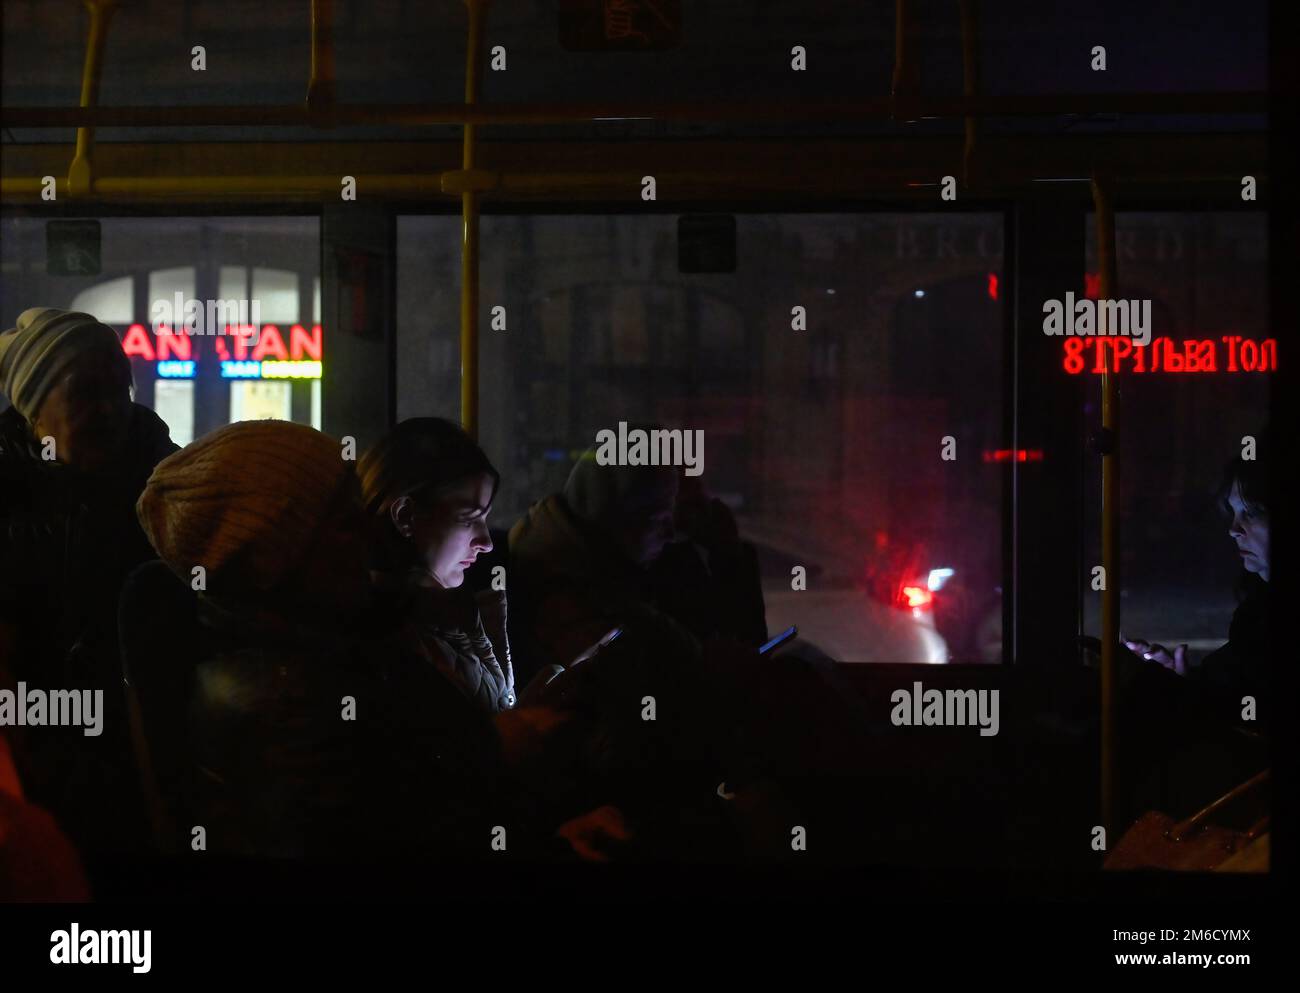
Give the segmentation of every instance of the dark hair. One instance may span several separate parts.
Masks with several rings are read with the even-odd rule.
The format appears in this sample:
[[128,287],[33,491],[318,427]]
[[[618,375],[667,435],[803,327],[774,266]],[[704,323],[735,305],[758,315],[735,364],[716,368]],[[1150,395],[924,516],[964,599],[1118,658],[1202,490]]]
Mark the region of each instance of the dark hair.
[[1232,512],[1227,501],[1234,484],[1238,487],[1243,501],[1250,506],[1268,511],[1272,502],[1268,489],[1267,461],[1269,454],[1270,429],[1266,427],[1255,435],[1255,458],[1248,460],[1239,454],[1226,464],[1216,496],[1220,509],[1231,518]]
[[[1255,458],[1247,460],[1240,453],[1226,464],[1216,496],[1220,510],[1230,520],[1235,516],[1227,500],[1235,484],[1238,488],[1242,499],[1248,507],[1269,513],[1273,501],[1270,495],[1267,463],[1271,452],[1270,446],[1271,430],[1267,426],[1255,433]],[[1261,594],[1267,585],[1261,577],[1242,568],[1234,584],[1234,591],[1239,601]]]
[[426,505],[464,479],[482,473],[491,477],[493,499],[501,478],[482,449],[459,425],[441,418],[423,417],[405,420],[397,425],[362,457],[357,467],[366,514],[379,515],[391,501],[407,495]]

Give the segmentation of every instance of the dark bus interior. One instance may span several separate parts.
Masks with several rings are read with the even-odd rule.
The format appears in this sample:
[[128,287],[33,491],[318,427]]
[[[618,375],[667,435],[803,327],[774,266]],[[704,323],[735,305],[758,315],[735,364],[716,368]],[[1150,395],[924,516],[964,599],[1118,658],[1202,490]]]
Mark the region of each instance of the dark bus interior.
[[[447,854],[434,834],[406,854],[346,846],[322,857],[247,847],[197,849],[163,782],[183,760],[185,695],[172,684],[195,663],[194,591],[170,563],[123,590],[65,570],[46,596],[110,604],[120,640],[103,712],[122,726],[121,806],[138,808],[140,829],[124,839],[97,833],[102,792],[37,761],[45,728],[0,727],[12,757],[8,793],[44,810],[76,854],[93,901],[295,899],[480,892],[479,880],[525,898],[575,880],[606,899],[703,887],[704,865],[735,894],[853,878],[864,888],[909,878],[921,893],[955,893],[972,877],[1039,897],[1212,892],[1250,900],[1270,874],[1271,704],[1283,685],[1248,682],[1272,663],[1269,621],[1245,613],[1277,580],[1241,549],[1228,491],[1274,522],[1287,448],[1275,409],[1288,356],[1274,212],[1284,200],[1269,141],[1271,12],[1262,0],[1225,4],[767,0],[436,0],[5,2],[0,235],[0,320],[19,335],[33,306],[87,314],[121,338],[136,404],[155,413],[183,454],[232,425],[273,420],[313,429],[361,459],[404,421],[436,417],[461,425],[499,472],[486,529],[492,544],[465,571],[465,591],[509,590],[516,685],[537,668],[513,546],[531,507],[566,488],[600,432],[638,424],[699,433],[703,471],[676,484],[708,501],[748,566],[764,634],[720,652],[765,762],[762,775],[722,771],[716,804],[754,804],[719,841],[683,842],[689,815],[648,802],[640,820],[616,800],[633,841],[588,859],[581,843],[537,838],[539,856],[499,856],[484,828],[480,854]],[[1044,334],[1045,300],[1134,300],[1148,304],[1150,342]],[[255,343],[226,333],[167,334],[173,302],[253,300]],[[656,609],[688,622],[736,590],[714,568],[698,596],[665,566]],[[6,688],[54,686],[20,654],[29,620],[5,607],[0,675]],[[994,701],[993,728],[918,719],[924,690]],[[1228,847],[1195,857],[1149,830],[1193,819]],[[1226,642],[1237,646],[1236,682],[1204,690],[1195,673]],[[1226,464],[1254,466],[1258,451],[1268,496],[1221,488]],[[249,618],[294,599],[284,586],[244,602]],[[639,629],[631,622],[595,655],[628,651]],[[757,645],[792,626],[798,634],[765,656]],[[691,547],[679,515],[669,549]],[[29,581],[16,556],[0,569]]]

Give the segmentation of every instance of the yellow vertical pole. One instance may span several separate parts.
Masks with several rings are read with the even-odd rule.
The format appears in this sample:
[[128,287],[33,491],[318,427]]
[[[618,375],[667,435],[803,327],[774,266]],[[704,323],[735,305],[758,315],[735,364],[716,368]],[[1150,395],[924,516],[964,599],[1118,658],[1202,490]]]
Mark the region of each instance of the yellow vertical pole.
[[[479,337],[478,333],[479,291],[479,193],[470,187],[461,192],[463,221],[462,240],[461,336],[461,418],[464,429],[477,439],[479,423]],[[466,64],[466,105],[477,105],[482,74],[482,28],[488,0],[465,0],[469,19]],[[476,124],[466,123],[463,130],[463,170],[467,175],[476,167]]]
[[[1115,777],[1118,764],[1118,734],[1116,708],[1116,667],[1120,633],[1119,488],[1119,438],[1120,400],[1117,376],[1108,357],[1101,377],[1102,407],[1101,457],[1102,461],[1102,501],[1101,520],[1104,585],[1102,592],[1101,723],[1101,815],[1109,846],[1115,829]],[[1092,184],[1097,230],[1100,299],[1115,299],[1117,291],[1114,214],[1110,190],[1105,182],[1094,176]],[[1105,309],[1099,307],[1098,348],[1102,348],[1106,338]]]
[[311,11],[311,71],[306,100],[308,109],[314,116],[317,123],[327,123],[329,114],[336,101],[335,56],[333,42],[333,27],[334,19],[333,0],[312,0]]
[[[109,21],[117,6],[118,0],[85,0],[85,5],[90,15],[90,21],[80,100],[80,107],[93,107],[97,103],[104,49]],[[92,171],[91,162],[94,132],[92,127],[81,127],[77,129],[75,154],[69,169],[68,180],[69,194],[76,196],[90,195],[92,184]]]

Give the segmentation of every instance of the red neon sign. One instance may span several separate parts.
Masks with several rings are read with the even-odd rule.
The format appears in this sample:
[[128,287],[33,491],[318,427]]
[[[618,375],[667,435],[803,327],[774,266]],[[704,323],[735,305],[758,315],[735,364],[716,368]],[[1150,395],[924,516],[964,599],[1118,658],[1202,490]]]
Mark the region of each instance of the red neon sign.
[[[253,325],[226,326],[224,335],[212,336],[214,354],[219,360],[272,359],[284,361],[322,360],[322,326],[316,323],[309,330],[297,323],[289,327],[287,347],[279,326],[268,324],[261,327],[260,335]],[[160,325],[156,332],[151,332],[142,324],[137,323],[129,326],[122,339],[122,349],[128,356],[152,362],[171,359],[192,360],[203,352],[201,343],[206,336],[175,332],[167,325]],[[250,350],[249,343],[256,333],[256,344]],[[234,341],[233,350],[227,343],[227,337]]]
[[[1277,344],[1274,338],[1259,342],[1236,335],[1221,336],[1222,348],[1212,339],[1190,339],[1179,342],[1169,338],[1155,338],[1146,347],[1123,337],[1070,337],[1063,342],[1063,369],[1070,374],[1114,372],[1133,372],[1206,373],[1271,372],[1277,370]],[[1090,349],[1092,353],[1091,364],[1085,356]]]

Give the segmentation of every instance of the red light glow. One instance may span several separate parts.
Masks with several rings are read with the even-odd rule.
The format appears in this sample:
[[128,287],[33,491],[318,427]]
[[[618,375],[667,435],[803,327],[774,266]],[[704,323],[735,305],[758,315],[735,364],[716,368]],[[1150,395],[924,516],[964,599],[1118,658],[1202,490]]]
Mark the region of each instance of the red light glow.
[[1043,450],[1013,449],[1001,449],[999,450],[984,450],[983,455],[984,462],[1007,462],[1011,461],[1024,462],[1039,462],[1043,460]]

